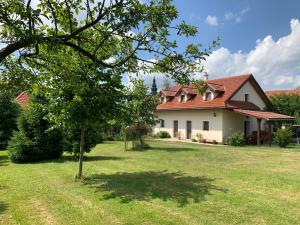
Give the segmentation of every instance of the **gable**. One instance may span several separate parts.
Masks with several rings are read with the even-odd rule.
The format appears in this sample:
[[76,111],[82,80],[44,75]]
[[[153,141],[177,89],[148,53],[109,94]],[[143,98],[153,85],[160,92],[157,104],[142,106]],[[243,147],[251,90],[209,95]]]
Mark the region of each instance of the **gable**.
[[263,109],[267,107],[267,106],[264,99],[262,97],[254,87],[250,81],[249,79],[230,99],[230,100],[239,101],[245,101],[245,94],[248,94],[249,98],[248,101],[253,103],[259,107],[261,109]]

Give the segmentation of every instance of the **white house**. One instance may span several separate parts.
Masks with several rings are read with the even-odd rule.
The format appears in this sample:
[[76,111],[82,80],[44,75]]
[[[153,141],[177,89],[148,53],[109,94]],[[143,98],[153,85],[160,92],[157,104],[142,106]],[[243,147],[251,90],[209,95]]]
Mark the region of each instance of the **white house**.
[[[244,75],[226,77],[212,80],[208,80],[208,75],[205,76],[206,85],[203,95],[199,94],[196,87],[192,85],[176,85],[167,90],[160,91],[161,102],[157,108],[157,115],[160,121],[154,128],[154,133],[161,131],[167,131],[174,138],[180,134],[182,139],[190,139],[195,137],[197,133],[201,133],[206,140],[213,141],[222,142],[227,139],[230,134],[237,131],[243,132],[246,137],[254,134],[259,145],[261,142],[261,137],[262,133],[267,133],[271,142],[271,134],[272,126],[271,121],[280,120],[290,120],[295,118],[289,116],[265,111],[271,104],[268,98],[251,73]],[[260,132],[262,130],[269,132]]]

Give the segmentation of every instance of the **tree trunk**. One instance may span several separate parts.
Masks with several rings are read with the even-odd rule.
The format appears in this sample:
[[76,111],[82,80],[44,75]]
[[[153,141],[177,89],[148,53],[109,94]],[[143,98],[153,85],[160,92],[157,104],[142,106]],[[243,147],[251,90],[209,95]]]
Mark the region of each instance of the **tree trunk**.
[[81,128],[80,141],[80,146],[79,161],[79,165],[78,172],[76,178],[81,179],[82,177],[83,160],[84,152],[84,147],[85,143],[84,142],[85,132],[85,128],[82,124],[80,130]]

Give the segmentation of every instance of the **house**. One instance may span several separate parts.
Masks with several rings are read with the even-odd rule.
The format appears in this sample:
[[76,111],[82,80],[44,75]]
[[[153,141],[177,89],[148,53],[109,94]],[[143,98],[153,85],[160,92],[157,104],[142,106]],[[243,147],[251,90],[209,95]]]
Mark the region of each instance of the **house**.
[[16,101],[21,105],[19,106],[23,107],[27,106],[30,100],[30,98],[28,94],[24,91],[25,92],[20,93],[16,98]]
[[209,80],[206,73],[204,77],[205,84],[204,93],[200,94],[195,86],[191,85],[177,85],[172,87],[168,90],[161,90],[159,93],[161,102],[157,107],[157,115],[160,121],[153,129],[154,133],[161,131],[166,131],[174,138],[180,135],[182,139],[191,139],[195,137],[197,133],[201,133],[204,139],[211,141],[224,142],[234,132],[240,131],[244,133],[245,137],[256,134],[257,144],[261,144],[261,137],[262,131],[267,132],[269,143],[271,143],[272,121],[293,120],[294,118],[289,116],[266,111],[271,104],[267,96],[258,83],[252,74],[226,77],[217,79]]
[[280,90],[266,91],[266,95],[269,97],[275,96],[281,94],[290,95],[295,94],[300,95],[300,89],[287,89],[285,90]]

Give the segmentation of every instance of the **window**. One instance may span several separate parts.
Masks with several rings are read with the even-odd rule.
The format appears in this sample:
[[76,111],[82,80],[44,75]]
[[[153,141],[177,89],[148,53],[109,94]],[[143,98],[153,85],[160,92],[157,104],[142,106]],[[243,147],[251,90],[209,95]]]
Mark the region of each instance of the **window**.
[[248,102],[249,100],[249,94],[245,94],[245,102]]
[[205,95],[205,100],[207,101],[212,99],[212,95],[211,92],[206,92]]
[[185,98],[185,95],[181,95],[180,98],[180,102],[183,102]]
[[162,119],[160,119],[160,128],[164,128],[164,120]]
[[208,131],[209,129],[209,121],[203,121],[203,130],[204,130]]

